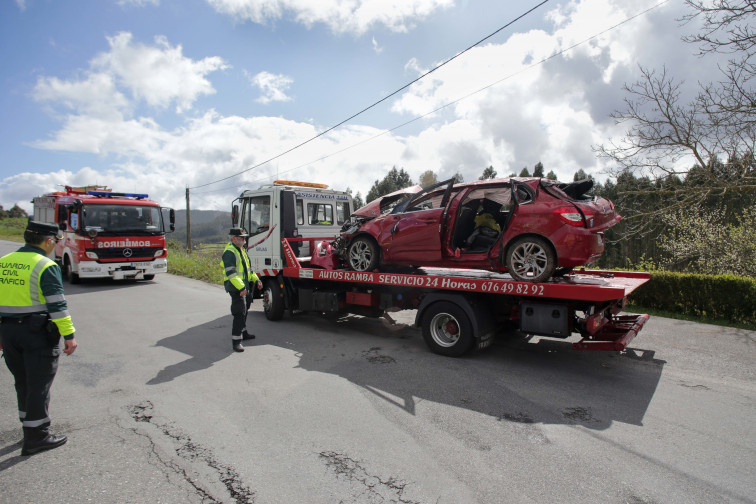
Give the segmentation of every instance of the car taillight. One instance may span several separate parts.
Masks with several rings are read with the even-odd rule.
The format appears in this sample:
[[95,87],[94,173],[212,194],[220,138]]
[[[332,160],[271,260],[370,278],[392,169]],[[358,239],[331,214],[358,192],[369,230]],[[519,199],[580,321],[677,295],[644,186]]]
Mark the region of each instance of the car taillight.
[[554,213],[562,219],[566,224],[578,227],[584,227],[584,222],[583,217],[579,211],[573,207],[563,207],[555,210]]

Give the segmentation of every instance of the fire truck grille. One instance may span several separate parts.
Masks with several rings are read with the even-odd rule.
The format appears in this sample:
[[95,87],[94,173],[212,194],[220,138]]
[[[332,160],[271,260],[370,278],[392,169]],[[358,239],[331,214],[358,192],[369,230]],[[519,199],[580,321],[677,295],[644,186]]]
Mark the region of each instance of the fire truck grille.
[[137,260],[150,260],[155,258],[155,252],[162,251],[162,247],[134,247],[132,248],[109,248],[97,249],[96,252],[99,259],[108,259],[113,260],[115,259],[132,261]]

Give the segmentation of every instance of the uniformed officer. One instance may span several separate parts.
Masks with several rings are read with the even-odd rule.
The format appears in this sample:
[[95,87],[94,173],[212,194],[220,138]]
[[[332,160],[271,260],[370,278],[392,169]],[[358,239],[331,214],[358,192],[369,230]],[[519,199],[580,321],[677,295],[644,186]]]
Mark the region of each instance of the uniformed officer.
[[14,376],[19,415],[23,428],[24,438],[21,455],[30,455],[60,446],[68,441],[66,436],[49,434],[50,421],[48,411],[51,386],[57,370],[60,351],[60,336],[64,338],[64,353],[71,356],[78,347],[74,337],[74,328],[64,295],[60,267],[48,256],[60,238],[59,228],[55,225],[30,220],[24,233],[25,245],[15,252],[0,258],[0,347],[3,351],[7,367]]
[[246,317],[248,309],[252,302],[255,282],[260,290],[262,285],[255,272],[252,271],[246,248],[246,240],[249,235],[241,228],[232,228],[229,232],[230,243],[227,244],[222,255],[221,265],[224,273],[224,287],[231,297],[231,313],[233,317],[232,328],[232,347],[235,352],[244,352],[242,340],[254,339],[256,335],[248,333],[246,326]]

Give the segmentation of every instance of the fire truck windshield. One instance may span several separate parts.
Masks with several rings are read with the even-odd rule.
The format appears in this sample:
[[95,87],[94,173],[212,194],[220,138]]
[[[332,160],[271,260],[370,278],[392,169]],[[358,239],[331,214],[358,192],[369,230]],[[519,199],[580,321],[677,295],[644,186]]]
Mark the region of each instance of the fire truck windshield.
[[84,204],[81,214],[81,230],[85,232],[94,230],[101,234],[117,233],[122,234],[126,233],[136,235],[156,235],[165,233],[160,207],[133,205],[97,204]]

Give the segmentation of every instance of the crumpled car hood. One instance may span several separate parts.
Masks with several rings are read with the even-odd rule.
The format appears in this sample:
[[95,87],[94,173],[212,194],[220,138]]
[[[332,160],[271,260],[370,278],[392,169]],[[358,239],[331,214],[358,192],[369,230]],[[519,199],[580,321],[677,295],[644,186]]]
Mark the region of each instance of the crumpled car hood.
[[383,196],[376,199],[352,213],[352,216],[364,217],[370,219],[377,217],[383,213],[385,207],[400,200],[408,194],[414,194],[422,190],[421,186],[417,185],[411,187],[405,188]]

